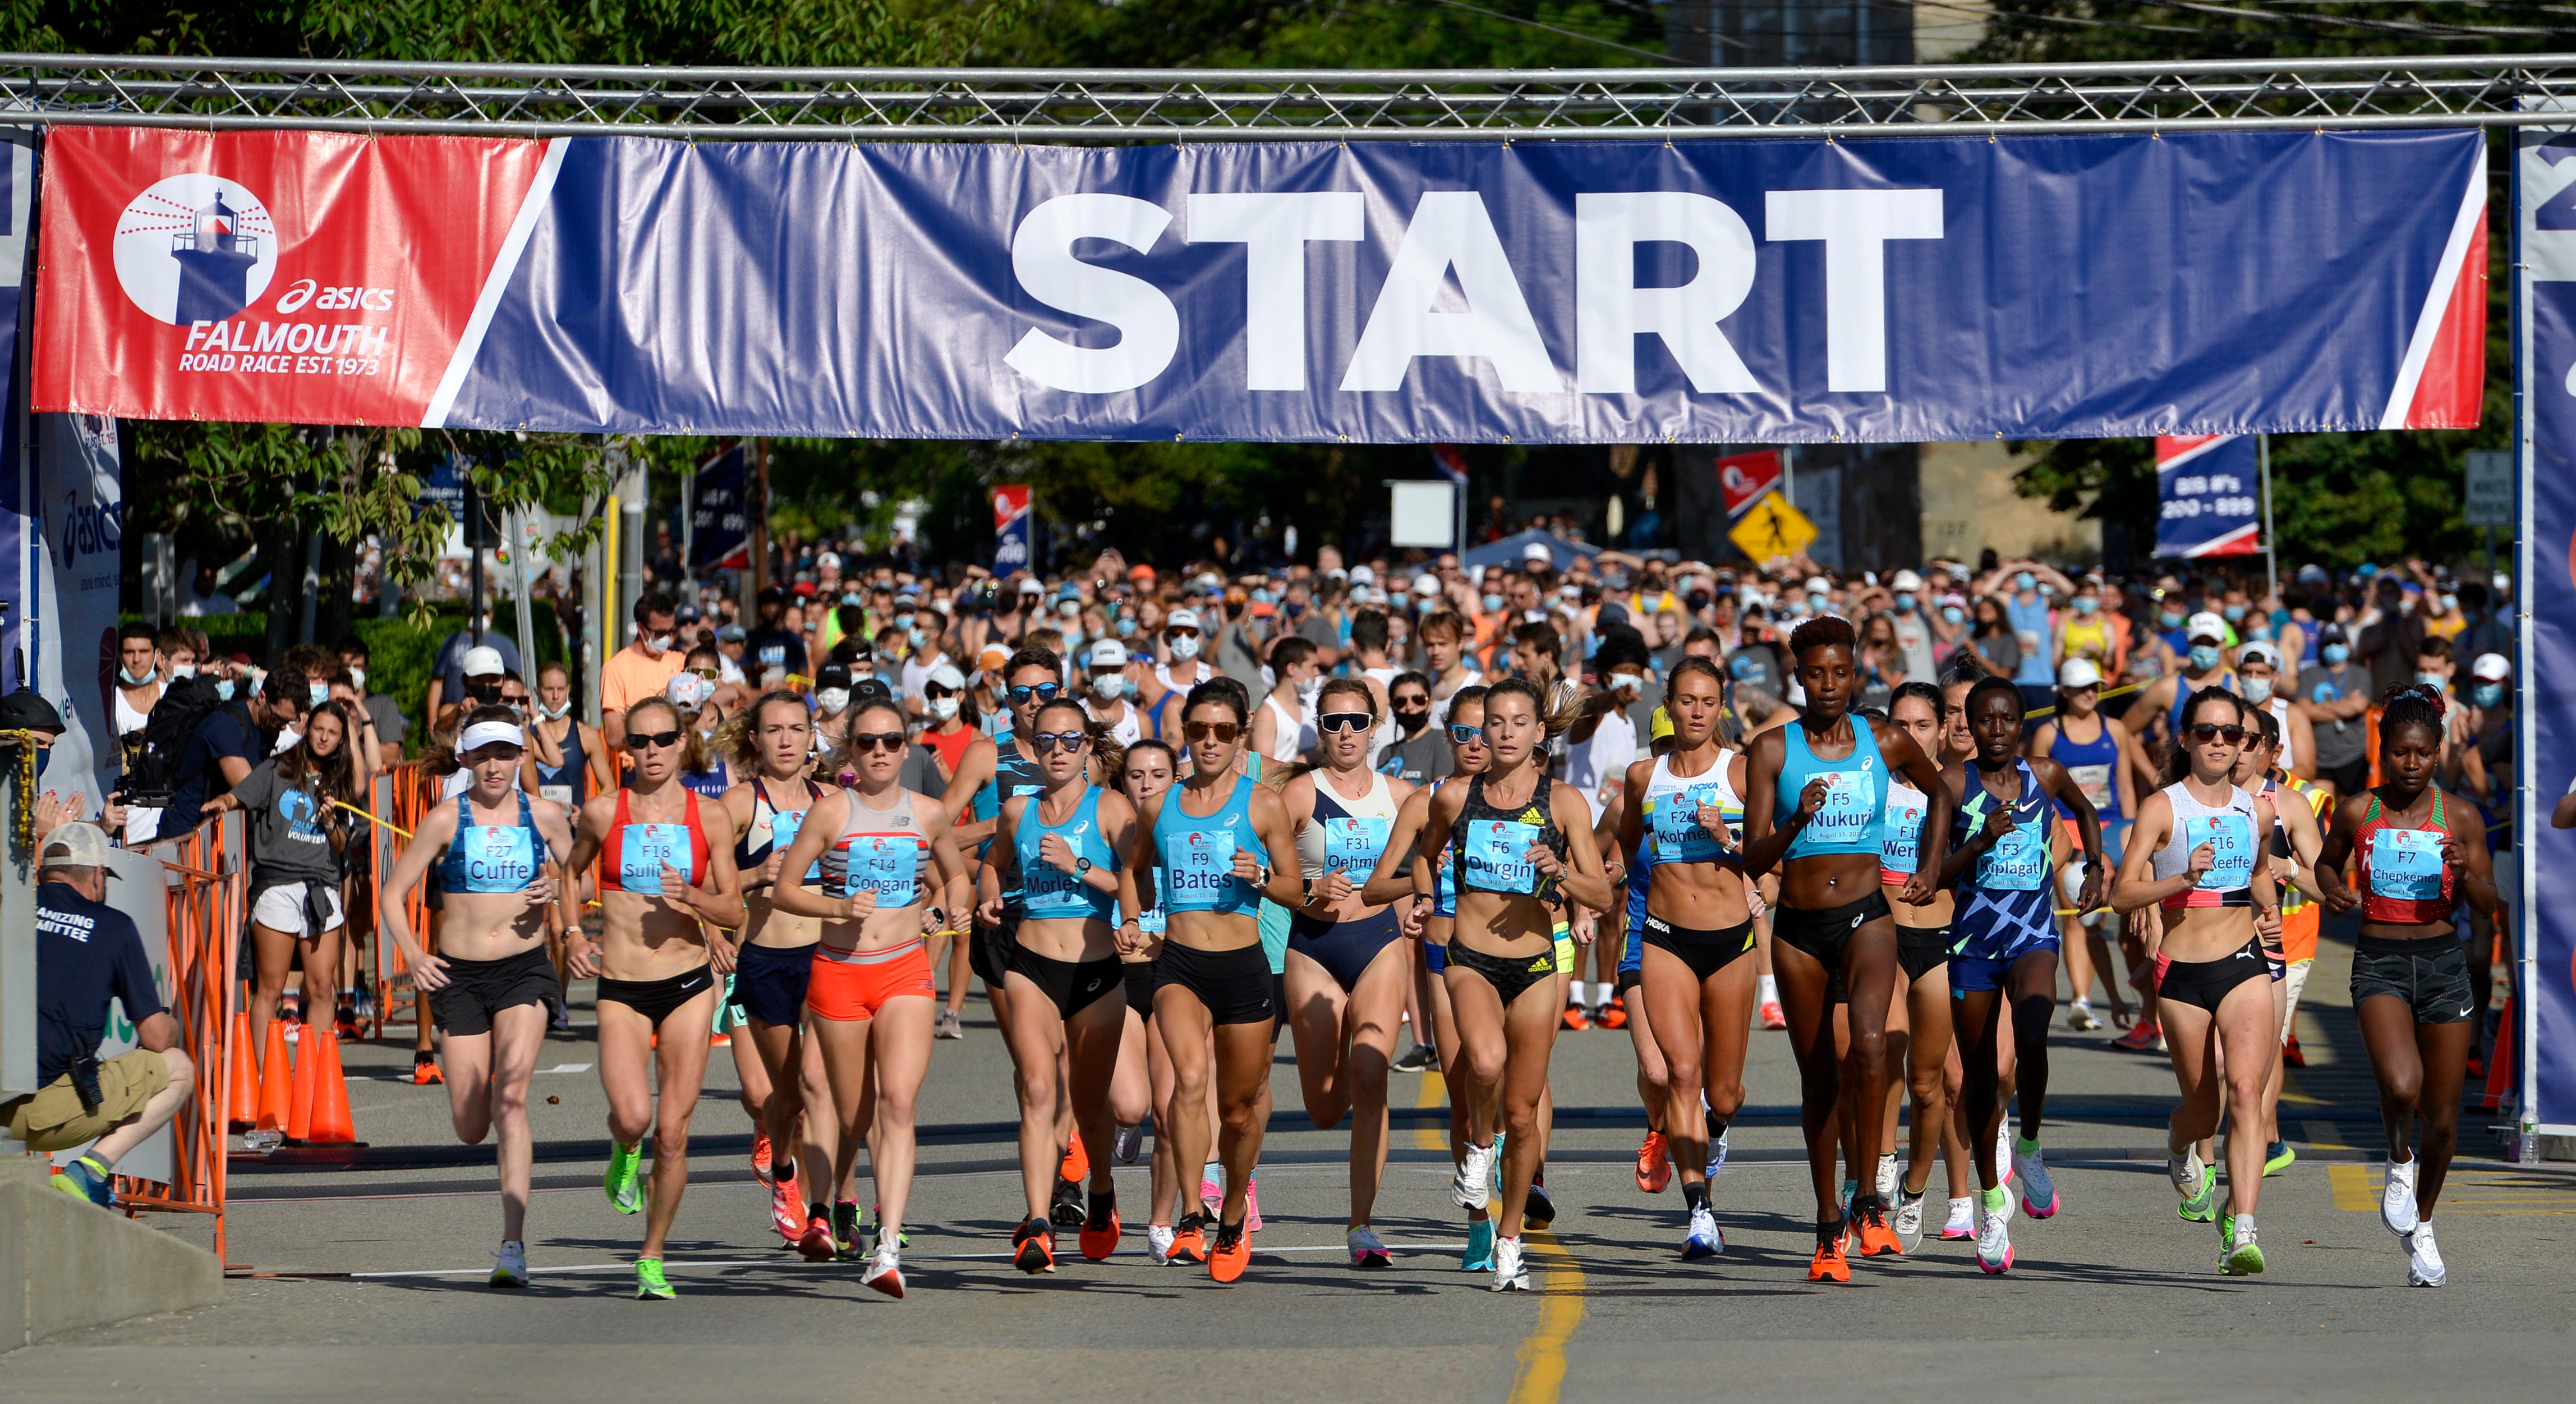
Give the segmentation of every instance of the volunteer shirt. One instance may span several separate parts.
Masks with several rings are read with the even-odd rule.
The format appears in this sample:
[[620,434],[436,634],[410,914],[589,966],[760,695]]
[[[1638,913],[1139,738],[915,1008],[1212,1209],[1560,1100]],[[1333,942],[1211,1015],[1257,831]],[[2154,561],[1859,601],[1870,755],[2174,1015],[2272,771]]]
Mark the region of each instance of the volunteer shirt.
[[38,1085],[43,1087],[66,1074],[77,1060],[96,1051],[106,1028],[111,997],[121,1003],[127,1022],[136,1024],[163,1010],[149,961],[132,918],[104,903],[93,902],[65,882],[43,882],[36,890]]
[[232,793],[243,809],[249,826],[249,844],[254,886],[311,881],[336,884],[342,874],[339,856],[329,847],[328,836],[333,821],[326,805],[310,790],[281,781],[275,759],[260,763]]
[[1417,735],[1390,747],[1379,768],[1382,772],[1416,785],[1423,785],[1452,774],[1454,758],[1443,727],[1426,725]]

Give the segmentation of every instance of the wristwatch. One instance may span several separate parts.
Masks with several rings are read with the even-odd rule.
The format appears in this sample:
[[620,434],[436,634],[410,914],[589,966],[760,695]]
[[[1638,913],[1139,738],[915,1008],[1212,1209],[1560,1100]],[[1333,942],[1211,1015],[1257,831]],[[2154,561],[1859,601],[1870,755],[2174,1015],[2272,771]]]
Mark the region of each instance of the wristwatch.
[[1075,873],[1077,877],[1086,877],[1094,866],[1092,861],[1085,856],[1077,856],[1075,864]]

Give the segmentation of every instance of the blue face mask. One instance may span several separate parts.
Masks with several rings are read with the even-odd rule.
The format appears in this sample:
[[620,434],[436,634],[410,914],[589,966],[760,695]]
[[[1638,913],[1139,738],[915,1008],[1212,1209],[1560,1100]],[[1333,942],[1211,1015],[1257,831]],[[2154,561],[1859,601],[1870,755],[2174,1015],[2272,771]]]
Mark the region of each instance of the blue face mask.
[[1484,611],[1489,614],[1499,612],[1503,607],[1504,603],[1503,596],[1489,593],[1482,596],[1481,601]]
[[925,643],[925,631],[916,625],[908,630],[908,639],[911,647],[917,650],[923,647]]
[[2194,645],[2187,652],[2188,661],[2193,670],[2204,673],[2218,667],[2221,660],[2221,648],[2213,645]]
[[2350,651],[2347,645],[2339,643],[2323,645],[2320,651],[2321,659],[2329,666],[2341,665],[2348,659]]
[[2473,689],[2472,698],[2474,704],[2483,709],[2493,709],[2499,706],[2504,699],[2505,689],[2501,683],[2480,683]]
[[1116,631],[1122,638],[1134,635],[1137,626],[1136,621],[1131,617],[1122,617],[1116,621]]
[[1954,626],[1962,623],[1966,617],[1963,609],[1957,606],[1944,606],[1941,612],[1943,619]]
[[2182,613],[2170,611],[2159,613],[2159,621],[2162,627],[2169,630],[2181,628],[2186,618]]
[[2222,610],[2223,617],[2231,624],[2239,622],[2245,617],[2246,607],[2241,604],[2230,604],[2224,606]]
[[227,702],[233,699],[234,693],[234,682],[231,678],[216,680],[216,691],[219,701]]
[[2417,680],[2419,684],[2429,686],[2437,690],[2447,689],[2448,680],[2444,674],[2436,671],[2419,671]]
[[2035,576],[2030,572],[2018,572],[2014,578],[2016,589],[2025,592],[2032,591],[2036,585]]
[[1909,592],[1899,592],[1894,596],[1896,609],[1899,613],[1909,613],[1915,611],[1917,604],[1916,596]]
[[2090,615],[2096,612],[2099,606],[2098,598],[2086,596],[2078,596],[2071,601],[2072,607],[2076,613],[2083,615]]
[[309,704],[316,708],[329,700],[328,684],[317,682],[310,682],[308,686]]

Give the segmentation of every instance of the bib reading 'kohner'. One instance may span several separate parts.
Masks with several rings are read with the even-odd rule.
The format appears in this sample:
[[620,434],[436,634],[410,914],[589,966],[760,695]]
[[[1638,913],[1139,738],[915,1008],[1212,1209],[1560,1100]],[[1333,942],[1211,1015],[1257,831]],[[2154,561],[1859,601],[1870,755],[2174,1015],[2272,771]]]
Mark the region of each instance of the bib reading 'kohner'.
[[[1737,858],[1740,851],[1743,804],[1727,777],[1736,752],[1721,749],[1709,772],[1685,778],[1673,772],[1669,755],[1657,758],[1640,808],[1641,820],[1652,841],[1654,863],[1695,863]],[[1737,847],[1723,844],[1700,823],[1699,812],[1703,806],[1714,806],[1727,826],[1737,833]]]

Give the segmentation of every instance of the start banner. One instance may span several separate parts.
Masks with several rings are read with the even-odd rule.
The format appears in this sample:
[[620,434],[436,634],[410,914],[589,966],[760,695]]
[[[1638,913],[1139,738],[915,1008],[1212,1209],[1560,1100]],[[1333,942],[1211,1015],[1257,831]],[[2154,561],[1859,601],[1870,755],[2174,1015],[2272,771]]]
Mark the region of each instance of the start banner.
[[49,138],[34,391],[37,408],[137,416],[688,434],[1422,442],[1905,441],[2470,426],[2478,415],[2484,341],[2484,140],[2479,132],[2249,132],[2011,138],[1038,147],[924,143],[679,143],[619,136],[535,141],[69,128]]

